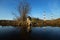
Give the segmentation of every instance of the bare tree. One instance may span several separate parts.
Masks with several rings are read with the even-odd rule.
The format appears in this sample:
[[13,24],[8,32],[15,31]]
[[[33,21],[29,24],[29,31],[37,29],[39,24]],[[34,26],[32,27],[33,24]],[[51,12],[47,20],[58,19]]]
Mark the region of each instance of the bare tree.
[[19,15],[18,17],[15,13],[11,13],[15,16],[16,16],[16,20],[17,18],[16,22],[18,25],[19,27],[20,23],[24,25],[26,25],[26,19],[29,13],[30,9],[29,3],[27,2],[25,1],[27,0],[23,1],[25,0],[21,1],[18,7]]
[[28,13],[29,13],[30,9],[30,8],[29,4],[25,1],[21,1],[23,2],[20,2],[18,9],[19,11],[20,17],[22,21],[25,21]]
[[14,15],[18,20],[18,18],[24,21],[26,20],[27,15],[28,15],[30,10],[30,6],[28,2],[26,2],[26,0],[24,2],[24,0],[20,2],[18,7],[19,15],[18,17],[15,13],[12,13],[12,15]]

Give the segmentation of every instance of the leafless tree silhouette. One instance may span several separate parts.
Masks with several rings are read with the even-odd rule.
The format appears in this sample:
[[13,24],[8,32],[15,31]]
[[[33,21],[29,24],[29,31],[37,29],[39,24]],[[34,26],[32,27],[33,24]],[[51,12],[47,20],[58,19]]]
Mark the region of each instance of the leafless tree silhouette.
[[23,1],[21,2],[20,3],[18,9],[20,15],[20,19],[23,21],[25,21],[28,13],[29,13],[30,9],[30,7],[28,3],[29,2]]
[[16,21],[19,27],[20,23],[23,25],[24,23],[26,26],[26,19],[30,11],[30,7],[29,3],[25,0],[24,2],[24,0],[20,2],[18,8],[19,15],[18,17],[15,13],[11,13],[15,16],[16,16],[17,21]]

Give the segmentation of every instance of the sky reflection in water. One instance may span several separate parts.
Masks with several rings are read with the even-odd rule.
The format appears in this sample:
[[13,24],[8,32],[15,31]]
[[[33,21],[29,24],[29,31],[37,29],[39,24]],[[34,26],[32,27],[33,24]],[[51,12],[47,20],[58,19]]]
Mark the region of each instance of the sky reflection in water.
[[[34,39],[41,39],[52,40],[56,40],[60,39],[60,27],[52,27],[49,26],[45,27],[32,27],[31,37]],[[6,27],[8,26],[4,27],[0,26],[0,37],[6,37],[7,36],[8,37],[12,35],[16,35],[19,34],[20,31],[21,30],[16,27],[10,27],[12,26]]]

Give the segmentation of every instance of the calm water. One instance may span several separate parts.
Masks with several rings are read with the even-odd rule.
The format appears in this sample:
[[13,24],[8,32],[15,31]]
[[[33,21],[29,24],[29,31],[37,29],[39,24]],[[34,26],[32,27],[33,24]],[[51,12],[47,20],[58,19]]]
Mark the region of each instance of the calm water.
[[[39,39],[44,40],[60,40],[60,27],[52,27],[48,26],[46,27],[32,27],[32,30],[30,34],[29,34],[31,38],[31,40],[41,40]],[[0,26],[0,39],[3,40],[13,39],[17,40],[15,39],[19,40],[17,39],[21,38],[19,34],[20,34],[21,30],[22,29],[16,28],[18,27],[6,26],[4,27]]]

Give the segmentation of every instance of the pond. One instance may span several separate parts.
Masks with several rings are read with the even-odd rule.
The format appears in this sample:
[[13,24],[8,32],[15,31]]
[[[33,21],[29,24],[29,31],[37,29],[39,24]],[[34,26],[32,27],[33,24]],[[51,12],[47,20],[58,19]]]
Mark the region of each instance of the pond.
[[[48,26],[46,27],[32,27],[32,30],[29,35],[30,36],[30,40],[60,40],[60,27],[54,27]],[[17,40],[21,38],[20,33],[21,33],[21,29],[16,27],[8,26],[3,26],[5,27],[0,26],[0,40],[6,40],[4,39],[9,40],[10,39]]]

